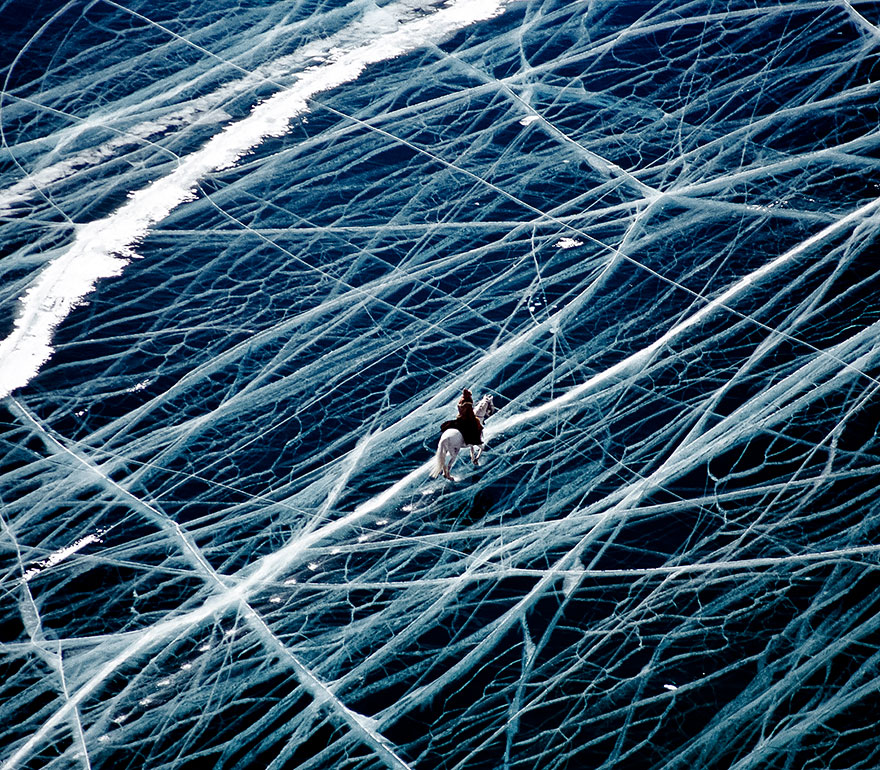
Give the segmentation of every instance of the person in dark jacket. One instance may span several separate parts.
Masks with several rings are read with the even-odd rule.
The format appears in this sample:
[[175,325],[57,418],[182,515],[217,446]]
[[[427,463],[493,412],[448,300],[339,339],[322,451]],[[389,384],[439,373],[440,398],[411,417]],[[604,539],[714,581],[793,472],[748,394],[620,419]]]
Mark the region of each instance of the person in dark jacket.
[[452,428],[458,429],[467,445],[482,445],[482,424],[474,412],[472,394],[466,387],[458,403],[458,415],[456,419],[444,422],[441,426],[442,431]]
[[482,445],[482,426],[480,421],[474,412],[472,401],[465,401],[459,405],[459,414],[455,421],[457,429],[461,432],[466,444],[471,445]]

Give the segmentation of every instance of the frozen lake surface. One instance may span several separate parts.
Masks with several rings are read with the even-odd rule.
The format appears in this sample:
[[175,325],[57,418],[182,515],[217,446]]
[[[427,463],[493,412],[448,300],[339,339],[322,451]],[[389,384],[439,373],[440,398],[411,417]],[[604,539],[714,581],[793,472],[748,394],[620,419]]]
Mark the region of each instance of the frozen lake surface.
[[[340,0],[0,2],[0,547],[0,768],[363,770],[866,769],[880,766],[875,720],[880,706],[880,258],[880,2],[784,0]],[[427,476],[440,429],[464,387],[492,395],[500,410],[486,422],[487,449],[478,469],[459,458],[453,483]]]

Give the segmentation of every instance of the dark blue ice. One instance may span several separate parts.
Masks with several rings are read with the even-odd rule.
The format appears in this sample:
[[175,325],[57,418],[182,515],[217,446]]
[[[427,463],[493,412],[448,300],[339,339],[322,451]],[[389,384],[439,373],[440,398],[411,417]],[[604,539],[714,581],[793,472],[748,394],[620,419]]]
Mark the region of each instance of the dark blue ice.
[[[880,661],[880,250],[880,2],[783,1],[329,0],[26,3],[0,0],[0,256],[0,768],[548,770],[877,768]],[[460,455],[451,481],[428,476],[438,439],[463,387],[495,397],[479,467]]]

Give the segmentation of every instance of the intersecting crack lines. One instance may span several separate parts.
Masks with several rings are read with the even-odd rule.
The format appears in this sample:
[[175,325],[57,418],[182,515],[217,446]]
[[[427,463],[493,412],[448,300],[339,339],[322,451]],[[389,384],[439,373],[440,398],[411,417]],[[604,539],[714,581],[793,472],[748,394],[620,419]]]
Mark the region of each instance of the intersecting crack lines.
[[[141,750],[168,768],[218,755],[218,767],[264,765],[320,770],[340,760],[373,767],[384,735],[413,767],[676,765],[689,741],[716,738],[710,706],[757,694],[792,671],[762,713],[735,709],[729,727],[745,741],[702,763],[798,761],[791,739],[799,725],[841,759],[820,725],[823,705],[834,722],[864,702],[875,628],[858,624],[876,565],[876,432],[871,425],[877,362],[871,242],[877,228],[873,186],[863,181],[877,143],[870,117],[872,38],[851,27],[843,9],[795,2],[737,12],[729,29],[717,3],[622,5],[541,2],[449,41],[445,62],[434,64],[438,49],[365,73],[361,87],[327,95],[335,116],[313,101],[299,154],[292,134],[230,170],[206,177],[199,197],[146,242],[138,276],[154,296],[185,286],[168,315],[135,298],[126,279],[72,318],[64,335],[73,339],[27,396],[27,410],[70,439],[57,440],[181,527],[227,587],[210,588],[230,601],[122,662],[78,705],[94,763]],[[82,468],[64,474],[71,459],[21,446],[12,427],[1,440],[17,530],[39,555],[68,535],[61,527],[137,505],[104,485],[85,500]],[[493,452],[458,485],[421,483],[433,424],[462,384],[493,393],[504,408],[486,424]],[[171,547],[134,533],[129,541],[72,557],[43,583],[47,630],[50,604],[85,583],[90,569],[144,559],[136,587],[188,572],[211,585]],[[134,640],[146,619],[159,632],[172,616],[131,595],[124,580],[102,597],[115,608],[150,610],[116,634],[64,640],[70,696],[22,677],[30,703],[47,693],[53,710],[69,702],[97,668],[69,657],[98,643],[101,664]],[[133,705],[209,634],[222,647],[191,659],[199,675],[178,678],[176,696],[141,712]],[[801,667],[835,628],[820,621],[837,596],[845,606],[838,644],[819,669]],[[124,351],[117,360],[91,360],[97,379],[84,385],[70,360],[107,344]],[[193,17],[169,23],[178,54],[189,35],[203,50],[216,45]],[[562,155],[581,161],[542,196],[541,178]],[[73,757],[74,724],[59,720],[61,740],[40,746]],[[490,82],[467,88],[451,56],[482,69]],[[382,274],[399,293],[370,300],[349,287],[380,288]],[[553,124],[517,127],[525,103]],[[786,136],[801,122],[816,132],[816,146]],[[304,419],[311,410],[343,426],[323,432]],[[760,51],[741,70],[733,56],[753,40]],[[236,63],[246,61],[220,31],[216,47]],[[200,586],[184,588],[186,611],[206,600]],[[234,615],[248,631],[240,642],[224,636]],[[178,714],[188,721],[180,743],[167,734]],[[64,483],[72,484],[73,517],[63,517]],[[638,184],[665,192],[652,207]],[[320,732],[333,743],[296,749]],[[123,22],[131,40],[144,34],[140,23]],[[28,655],[25,633],[8,652]],[[324,361],[329,383],[312,392]],[[193,47],[198,70],[214,64]],[[787,56],[814,52],[801,68]],[[595,153],[592,164],[566,137]],[[598,43],[610,55],[585,59]],[[128,327],[125,310],[146,314]],[[624,259],[624,252],[671,283]],[[693,750],[679,766],[701,764]],[[327,193],[329,215],[314,204]],[[791,258],[759,272],[781,253]]]
[[[23,579],[20,584],[19,612],[30,641],[31,648],[53,673],[58,682],[58,689],[65,703],[69,703],[70,697],[65,679],[62,649],[60,640],[54,646],[45,636],[39,611],[27,581]],[[90,770],[89,751],[86,743],[78,707],[72,706],[68,718],[71,731],[74,735],[79,756],[84,767]],[[0,511],[0,524],[13,545],[20,571],[24,576],[25,572],[20,546],[11,529]]]
[[[719,446],[736,444],[753,431],[755,425],[784,420],[789,414],[803,409],[805,401],[820,400],[826,392],[839,389],[839,378],[861,377],[861,367],[851,366],[837,372],[838,355],[819,356],[757,398],[742,415],[736,412],[689,444],[681,447],[648,478],[630,485],[600,504],[604,511],[597,521],[575,546],[543,573],[533,588],[500,618],[476,634],[473,646],[464,657],[431,683],[413,691],[388,708],[380,720],[380,726],[391,724],[426,701],[446,685],[468,672],[489,653],[514,623],[524,616],[524,612],[562,576],[588,544],[595,542],[613,522],[618,521],[652,490],[662,486],[719,451]],[[880,359],[873,343],[874,329],[840,346],[842,354],[864,351],[856,361],[863,366]],[[404,643],[406,635],[402,634],[382,649],[382,655],[392,655],[395,647]],[[482,560],[493,558],[488,552],[468,566],[462,577],[477,569]],[[504,430],[521,415],[493,425],[494,432]],[[446,604],[447,598],[441,595],[435,602],[435,613]],[[345,679],[355,680],[359,672],[356,666]],[[419,624],[430,622],[430,612],[419,617]],[[817,386],[818,380],[826,376],[831,377],[824,385]],[[449,589],[454,592],[460,588],[457,580]],[[416,627],[407,629],[407,634],[418,634]],[[393,487],[375,499],[386,498]],[[377,661],[368,659],[370,666],[378,665]]]
[[[385,765],[393,770],[408,770],[408,766],[397,756],[388,742],[363,717],[350,709],[283,644],[247,602],[247,594],[272,579],[272,575],[288,567],[292,559],[300,558],[310,543],[350,523],[355,517],[311,533],[307,532],[277,553],[265,558],[250,574],[231,585],[212,568],[190,538],[178,525],[129,493],[84,459],[74,454],[56,439],[25,409],[13,401],[15,411],[33,425],[40,435],[44,436],[47,447],[76,459],[136,509],[147,513],[153,521],[170,534],[216,594],[194,610],[188,611],[134,634],[135,640],[108,662],[71,697],[64,687],[65,703],[3,764],[3,770],[9,770],[32,751],[60,720],[68,717],[74,721],[77,735],[82,739],[82,730],[76,712],[79,704],[123,665],[163,640],[185,628],[197,626],[218,614],[222,614],[240,604],[249,622],[269,649],[281,653],[291,666],[302,686],[319,704],[323,704],[350,729],[354,736],[372,749]],[[329,508],[344,486],[350,473],[357,465],[368,443],[364,441],[351,456],[348,472],[341,475],[325,506]],[[39,629],[39,618],[28,588],[24,585],[30,604],[24,607],[23,615],[32,634],[42,635]],[[33,606],[33,612],[28,611],[28,606]],[[60,666],[60,657],[55,668]]]

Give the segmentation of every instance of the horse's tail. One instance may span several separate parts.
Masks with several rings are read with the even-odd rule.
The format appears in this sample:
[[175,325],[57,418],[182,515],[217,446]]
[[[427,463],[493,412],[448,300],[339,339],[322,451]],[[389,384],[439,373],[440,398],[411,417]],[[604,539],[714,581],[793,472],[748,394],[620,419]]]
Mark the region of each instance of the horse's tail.
[[438,448],[435,455],[434,464],[430,472],[430,477],[435,478],[439,476],[443,473],[444,466],[443,465],[443,456],[445,452],[442,445],[442,437],[438,444]]

